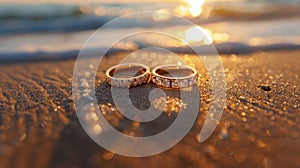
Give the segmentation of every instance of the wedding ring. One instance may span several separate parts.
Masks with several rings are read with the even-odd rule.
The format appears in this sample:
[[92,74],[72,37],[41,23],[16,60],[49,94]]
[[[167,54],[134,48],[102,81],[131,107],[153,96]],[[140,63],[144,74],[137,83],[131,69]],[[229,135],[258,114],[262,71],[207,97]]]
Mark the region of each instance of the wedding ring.
[[151,79],[154,84],[167,88],[175,89],[186,88],[190,87],[198,83],[198,74],[197,70],[189,66],[185,65],[181,65],[171,64],[168,65],[164,65],[155,67],[152,71],[152,75]]
[[119,64],[112,67],[107,70],[105,76],[106,74],[106,82],[115,87],[132,87],[140,85],[148,82],[150,77],[150,68],[142,64],[136,63],[125,63],[123,64]]

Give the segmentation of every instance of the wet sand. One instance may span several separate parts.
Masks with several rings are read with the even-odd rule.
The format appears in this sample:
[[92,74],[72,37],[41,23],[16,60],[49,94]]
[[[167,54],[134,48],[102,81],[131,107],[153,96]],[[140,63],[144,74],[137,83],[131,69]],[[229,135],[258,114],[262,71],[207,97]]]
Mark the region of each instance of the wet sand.
[[[131,167],[191,167],[263,167],[267,168],[280,167],[300,167],[298,156],[300,152],[300,118],[299,109],[300,103],[299,98],[300,92],[299,71],[300,51],[259,52],[246,55],[222,55],[222,61],[226,71],[227,85],[227,96],[228,104],[216,129],[209,139],[199,144],[197,135],[201,129],[210,103],[209,78],[204,69],[197,69],[202,75],[200,82],[201,106],[197,120],[194,126],[187,136],[174,147],[167,151],[155,156],[142,158],[131,158],[117,155],[103,149],[90,139],[81,126],[76,115],[71,94],[72,90],[72,73],[75,60],[69,60],[20,64],[0,65],[0,167],[6,168],[11,167],[28,167],[32,168],[49,167]],[[143,126],[138,123],[133,123],[114,112],[114,105],[110,103],[109,94],[109,86],[102,82],[104,72],[100,70],[98,74],[96,94],[98,99],[99,107],[106,112],[106,117],[108,121],[122,132],[142,136],[148,133],[139,128],[143,127],[161,130],[169,125],[176,115],[176,110],[171,103],[157,122],[153,122],[151,126]],[[117,63],[127,53],[118,53],[105,58],[106,63],[104,69]],[[183,59],[193,62],[193,56],[187,57],[183,55]]]

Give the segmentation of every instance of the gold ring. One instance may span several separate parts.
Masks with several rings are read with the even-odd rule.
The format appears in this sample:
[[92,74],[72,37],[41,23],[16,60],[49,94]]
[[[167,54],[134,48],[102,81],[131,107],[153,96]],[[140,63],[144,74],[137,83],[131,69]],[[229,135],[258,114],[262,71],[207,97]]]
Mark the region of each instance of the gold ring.
[[[152,71],[152,77],[151,79],[154,84],[167,88],[175,89],[186,88],[190,87],[198,83],[198,74],[197,70],[189,66],[185,65],[170,64],[168,65],[164,65],[155,67]],[[174,75],[177,74],[176,76]]]
[[[125,63],[123,64],[119,64],[112,67],[107,70],[105,76],[106,74],[106,82],[115,87],[128,87],[128,88],[136,86],[141,85],[148,82],[150,78],[150,68],[145,65],[137,63]],[[123,72],[127,70],[127,73]],[[131,72],[128,71],[131,70]]]

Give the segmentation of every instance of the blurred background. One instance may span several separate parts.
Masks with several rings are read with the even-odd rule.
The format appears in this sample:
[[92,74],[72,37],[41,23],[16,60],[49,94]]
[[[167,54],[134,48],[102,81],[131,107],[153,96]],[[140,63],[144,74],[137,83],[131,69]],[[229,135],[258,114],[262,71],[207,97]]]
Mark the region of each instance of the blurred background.
[[[141,2],[137,0],[129,0],[125,1],[117,0],[68,1],[60,0],[31,0],[27,1],[15,0],[0,0],[0,62],[6,62],[39,60],[42,57],[49,59],[76,57],[79,50],[90,35],[97,29],[109,21],[115,18],[136,12],[151,11],[168,12],[185,18],[200,26],[207,34],[211,39],[205,42],[207,44],[217,44],[217,46],[228,46],[235,49],[239,52],[246,47],[248,50],[267,50],[287,48],[292,48],[300,44],[300,0],[228,0],[170,0],[166,1],[152,0],[148,0]],[[159,28],[168,32],[172,31],[181,34],[183,39],[189,43],[193,43],[204,39],[194,34],[199,27],[192,27],[179,24],[172,20],[165,14],[159,13],[150,18],[138,17],[130,18],[129,16],[127,23],[120,23],[117,27],[105,30],[107,36],[99,38],[93,47],[97,48],[106,45],[110,36],[121,31],[127,31],[131,29],[143,30]],[[184,44],[172,41],[165,41],[163,45],[156,37],[147,42],[157,46],[170,47],[178,47]],[[124,50],[130,50],[138,48],[140,39],[135,39],[118,46]]]

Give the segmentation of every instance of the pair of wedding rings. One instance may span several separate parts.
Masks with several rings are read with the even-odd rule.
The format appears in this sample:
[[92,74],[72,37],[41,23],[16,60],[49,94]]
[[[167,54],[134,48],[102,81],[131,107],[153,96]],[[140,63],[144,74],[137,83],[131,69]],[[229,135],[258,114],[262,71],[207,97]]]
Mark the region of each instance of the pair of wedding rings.
[[[151,68],[145,65],[138,63],[126,63],[124,64],[119,64],[114,66],[110,68],[106,71],[106,82],[115,87],[135,87],[150,82],[150,81],[157,85],[157,86],[166,88],[175,89],[187,88],[197,84],[198,80],[198,74],[197,70],[189,66],[185,65],[181,65],[171,64],[154,67],[151,71]],[[127,69],[127,73],[122,72]]]

